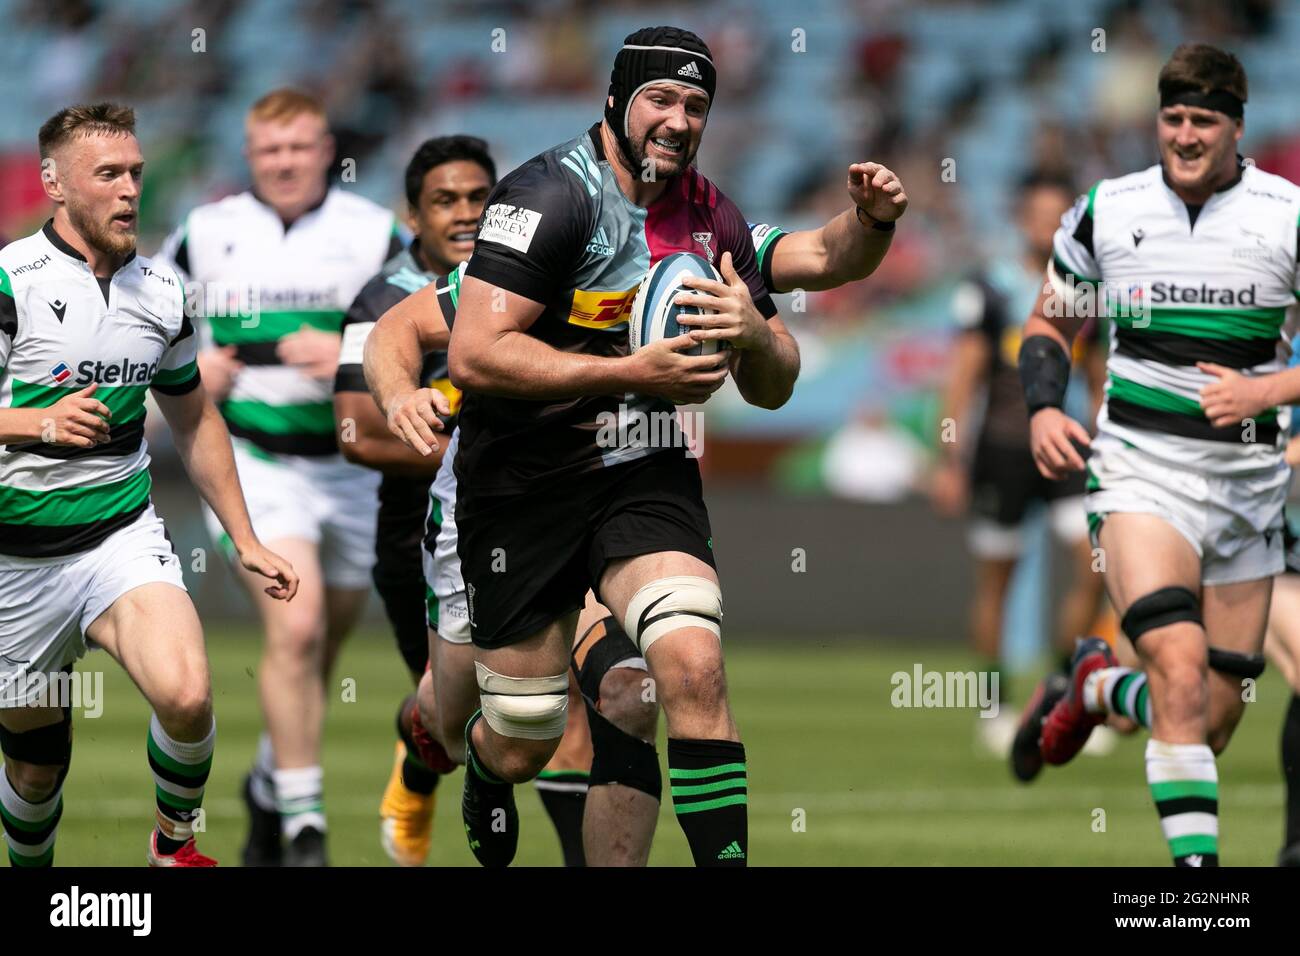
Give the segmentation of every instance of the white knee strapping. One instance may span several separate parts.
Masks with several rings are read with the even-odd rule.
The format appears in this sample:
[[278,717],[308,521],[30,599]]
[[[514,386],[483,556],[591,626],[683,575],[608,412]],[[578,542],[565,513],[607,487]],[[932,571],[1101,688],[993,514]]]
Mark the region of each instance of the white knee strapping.
[[568,691],[568,673],[538,678],[514,678],[499,674],[477,661],[475,667],[483,716],[491,728],[501,736],[535,740],[553,739],[562,736],[567,721]]
[[671,631],[687,627],[704,628],[720,639],[722,610],[721,592],[717,584],[701,576],[673,576],[651,582],[637,591],[629,603],[624,622],[624,630],[637,644],[644,656],[655,641]]

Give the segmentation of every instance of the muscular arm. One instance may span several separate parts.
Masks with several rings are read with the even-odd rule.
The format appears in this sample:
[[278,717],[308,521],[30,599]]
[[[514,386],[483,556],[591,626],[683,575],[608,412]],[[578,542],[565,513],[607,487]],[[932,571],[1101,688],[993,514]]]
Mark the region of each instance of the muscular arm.
[[176,448],[187,473],[202,498],[213,510],[237,551],[243,552],[256,543],[236,469],[228,430],[220,414],[201,385],[181,395],[170,395],[154,390],[154,397],[172,432]]
[[908,200],[902,184],[893,172],[880,164],[868,162],[851,164],[848,171],[847,190],[853,205],[818,229],[791,233],[782,237],[774,249],[771,267],[772,283],[776,290],[802,289],[816,291],[837,287],[870,276],[884,259],[892,240],[893,230],[884,231],[864,224],[858,217],[859,208],[877,222],[893,222],[905,212]]
[[1036,335],[1045,335],[1057,342],[1067,354],[1071,354],[1072,343],[1084,324],[1087,316],[1075,316],[1074,312],[1054,289],[1045,284],[1044,289],[1040,291],[1023,332],[1023,339]]
[[425,352],[446,350],[451,336],[437,299],[438,292],[435,284],[430,284],[402,300],[382,315],[366,339],[363,363],[365,378],[379,410],[385,413],[394,395],[420,388],[420,374]]
[[822,291],[863,279],[872,274],[883,260],[891,244],[893,232],[866,228],[858,221],[855,207],[841,213],[817,229],[792,232],[781,237],[772,254],[771,274],[774,287],[779,291],[802,289],[809,291]]
[[456,323],[449,348],[449,370],[452,383],[463,390],[509,397],[536,400],[572,398],[578,396],[615,394],[639,389],[634,357],[607,357],[559,351],[525,332],[545,310],[543,305],[470,276],[462,282]]
[[441,445],[430,456],[421,456],[391,433],[372,396],[366,392],[335,392],[334,397],[335,420],[340,426],[340,449],[345,459],[384,473],[412,477],[432,477],[438,470],[445,446]]
[[797,344],[778,316],[765,322],[770,335],[768,344],[759,348],[732,351],[729,359],[732,375],[744,400],[749,404],[768,409],[780,408],[790,399],[800,368],[800,357]]

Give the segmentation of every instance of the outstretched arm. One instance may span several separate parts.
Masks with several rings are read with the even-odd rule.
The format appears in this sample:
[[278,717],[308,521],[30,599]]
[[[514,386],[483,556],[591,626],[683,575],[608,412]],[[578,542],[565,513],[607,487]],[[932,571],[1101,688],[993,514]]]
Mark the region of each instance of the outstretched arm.
[[854,163],[849,167],[847,187],[853,205],[818,229],[793,232],[782,236],[772,253],[771,276],[775,292],[799,289],[818,291],[837,287],[870,276],[883,260],[890,246],[894,229],[880,227],[901,217],[907,207],[908,200],[900,180],[892,171],[879,163]]
[[265,588],[267,594],[277,599],[290,600],[297,591],[298,578],[289,562],[267,549],[257,538],[252,528],[237,473],[227,426],[200,383],[182,394],[170,394],[155,390],[154,396],[171,429],[178,453],[188,474],[203,500],[210,506],[229,536],[243,566],[272,580],[274,584]]

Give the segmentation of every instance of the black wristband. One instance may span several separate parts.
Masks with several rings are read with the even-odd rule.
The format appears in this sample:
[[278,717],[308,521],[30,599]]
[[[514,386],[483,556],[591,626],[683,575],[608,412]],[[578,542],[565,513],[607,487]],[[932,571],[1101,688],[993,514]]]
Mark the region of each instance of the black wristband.
[[1039,410],[1049,407],[1061,408],[1064,402],[1070,370],[1070,357],[1055,339],[1044,335],[1033,335],[1023,340],[1019,355],[1019,371],[1030,418]]
[[885,232],[892,232],[896,227],[895,221],[881,221],[874,218],[860,206],[855,206],[857,219],[864,227],[868,226],[873,230]]

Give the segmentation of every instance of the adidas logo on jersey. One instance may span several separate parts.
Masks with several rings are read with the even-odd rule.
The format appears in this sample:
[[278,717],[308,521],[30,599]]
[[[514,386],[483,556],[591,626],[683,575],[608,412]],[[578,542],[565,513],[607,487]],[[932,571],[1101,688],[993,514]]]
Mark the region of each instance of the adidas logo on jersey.
[[746,854],[734,840],[715,857],[719,860],[738,859],[746,859]]
[[587,245],[587,251],[593,254],[606,257],[614,256],[615,249],[610,241],[604,226],[600,226],[593,240]]
[[677,75],[691,79],[701,80],[703,78],[696,61],[692,61],[677,71]]

